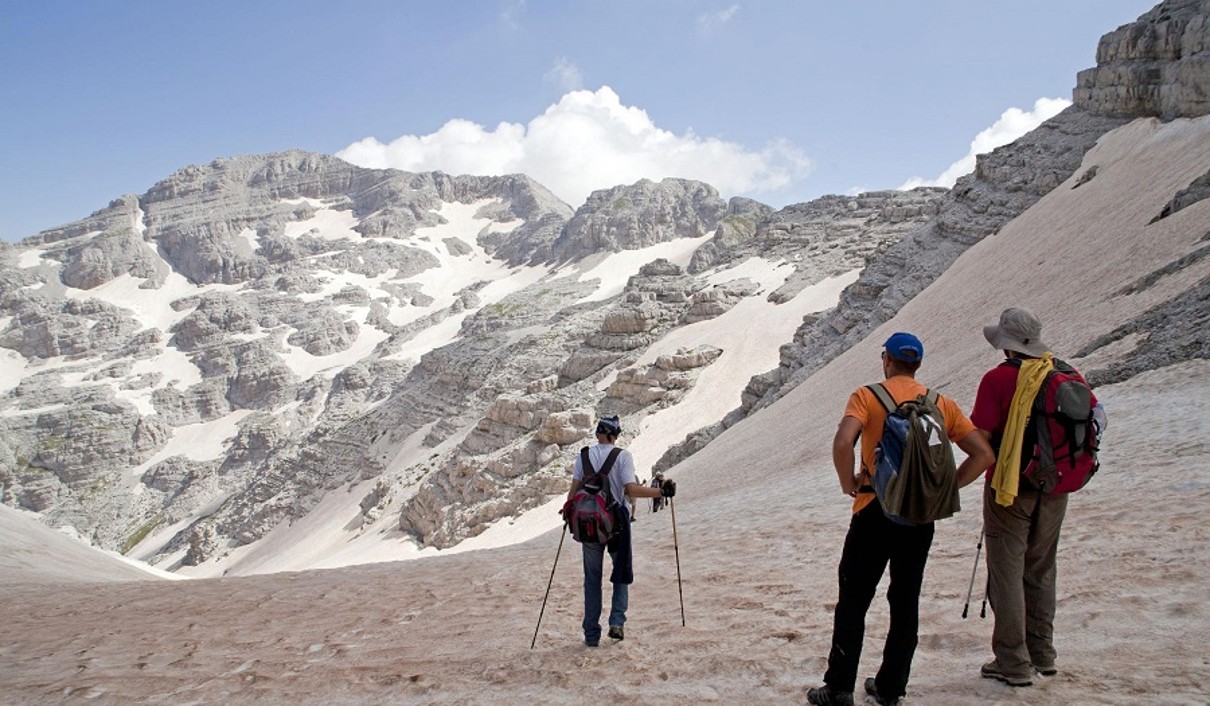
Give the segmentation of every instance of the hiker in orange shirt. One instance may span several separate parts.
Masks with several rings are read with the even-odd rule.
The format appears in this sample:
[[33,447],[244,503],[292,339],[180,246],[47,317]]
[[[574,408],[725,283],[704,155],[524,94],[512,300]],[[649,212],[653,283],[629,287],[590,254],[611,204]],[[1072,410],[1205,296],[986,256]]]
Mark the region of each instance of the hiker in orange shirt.
[[[891,581],[887,594],[891,617],[881,664],[876,676],[865,680],[864,689],[879,705],[898,704],[905,691],[918,638],[918,604],[925,565],[934,533],[934,523],[907,525],[894,522],[884,513],[873,488],[875,453],[888,413],[873,391],[863,386],[851,395],[833,442],[833,459],[842,492],[854,498],[852,515],[839,566],[839,598],[834,611],[833,637],[823,686],[808,690],[808,701],[817,706],[852,705],[863,638],[865,617],[885,568],[890,565]],[[885,390],[899,403],[927,393],[927,388],[914,379],[924,356],[923,344],[914,334],[899,332],[888,338],[881,353]],[[939,395],[936,404],[943,418],[946,435],[969,455],[956,470],[959,487],[972,482],[995,459],[989,444],[952,400]],[[861,438],[861,466],[855,471],[854,445]]]

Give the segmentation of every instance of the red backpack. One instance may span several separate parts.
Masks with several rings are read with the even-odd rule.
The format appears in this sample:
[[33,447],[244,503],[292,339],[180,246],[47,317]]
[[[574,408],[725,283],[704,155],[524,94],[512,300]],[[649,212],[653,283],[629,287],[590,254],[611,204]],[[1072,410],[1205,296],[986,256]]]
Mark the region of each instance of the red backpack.
[[[1022,446],[1022,476],[1035,487],[1046,493],[1057,494],[1074,492],[1083,488],[1098,470],[1098,432],[1094,419],[1091,389],[1079,372],[1056,357],[1053,370],[1048,373],[1033,402]],[[1015,359],[1009,363],[1019,367],[1020,361]]]
[[611,450],[599,472],[594,470],[589,459],[589,448],[584,446],[581,450],[581,464],[583,475],[581,487],[574,496],[565,503],[562,513],[569,531],[576,541],[589,544],[605,544],[615,535],[618,528],[617,502],[611,495],[608,474],[621,450],[615,447]]

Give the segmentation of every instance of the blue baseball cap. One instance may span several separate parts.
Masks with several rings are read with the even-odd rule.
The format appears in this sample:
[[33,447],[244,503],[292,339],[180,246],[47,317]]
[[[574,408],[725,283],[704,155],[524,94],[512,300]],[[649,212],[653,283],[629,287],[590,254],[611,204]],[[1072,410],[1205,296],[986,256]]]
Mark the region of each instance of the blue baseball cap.
[[915,362],[922,361],[924,354],[924,347],[921,341],[912,334],[904,332],[896,332],[885,342],[884,346],[888,355],[898,360],[906,362]]

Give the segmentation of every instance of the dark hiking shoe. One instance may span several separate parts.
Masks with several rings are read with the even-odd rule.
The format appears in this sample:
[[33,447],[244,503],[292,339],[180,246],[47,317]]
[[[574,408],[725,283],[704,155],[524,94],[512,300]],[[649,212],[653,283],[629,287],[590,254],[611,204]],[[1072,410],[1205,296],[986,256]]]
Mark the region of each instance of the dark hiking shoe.
[[854,706],[853,692],[834,690],[830,687],[826,685],[822,687],[808,689],[807,695],[808,702],[816,706]]
[[994,660],[982,666],[981,671],[981,676],[985,678],[995,679],[1013,687],[1025,687],[1032,686],[1032,679],[1028,676],[1016,676],[1008,675],[1001,671],[996,662]]
[[1056,676],[1058,669],[1053,664],[1048,666],[1035,666],[1034,668],[1037,673],[1038,674],[1045,677]]
[[608,633],[608,637],[614,640],[620,641],[624,639],[624,630],[622,626],[610,626]]
[[599,647],[599,639],[588,639],[586,638],[584,642],[587,647]]
[[875,702],[881,706],[898,706],[900,703],[900,697],[890,697],[881,695],[877,690],[875,678],[865,678],[864,685],[865,693],[873,698]]

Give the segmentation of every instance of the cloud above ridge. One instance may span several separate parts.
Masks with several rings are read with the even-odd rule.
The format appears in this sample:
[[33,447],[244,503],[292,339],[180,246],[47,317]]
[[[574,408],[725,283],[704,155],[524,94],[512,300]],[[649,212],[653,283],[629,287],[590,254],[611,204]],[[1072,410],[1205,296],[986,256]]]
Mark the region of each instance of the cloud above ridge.
[[544,81],[555,86],[564,91],[574,91],[583,89],[583,76],[579,68],[564,57],[559,57],[543,77]]
[[740,9],[740,5],[733,4],[725,9],[705,13],[698,16],[696,20],[697,27],[699,32],[706,35],[711,35],[718,31],[730,21]]
[[950,165],[942,174],[935,179],[916,177],[907,180],[899,189],[905,190],[921,186],[940,186],[948,188],[952,187],[958,178],[974,171],[977,155],[991,152],[996,148],[1010,143],[1038,127],[1043,122],[1049,119],[1071,105],[1071,101],[1059,98],[1039,98],[1030,112],[1014,107],[1007,109],[993,125],[978,133],[971,143],[970,150],[966,156]]
[[[405,135],[386,143],[369,136],[337,152],[337,156],[361,167],[394,168],[414,172],[435,171],[486,176],[523,173],[538,181],[575,208],[582,204],[592,191],[647,179],[678,177],[706,181],[726,196],[740,194],[753,195],[784,189],[810,172],[810,161],[803,152],[787,141],[775,141],[756,152],[734,142],[698,136],[690,130],[681,136],[657,126],[642,108],[624,105],[611,87],[604,86],[595,91],[573,90],[526,124],[501,122],[492,130],[465,119],[452,119],[428,135]],[[550,78],[566,78],[575,66],[557,64]]]

